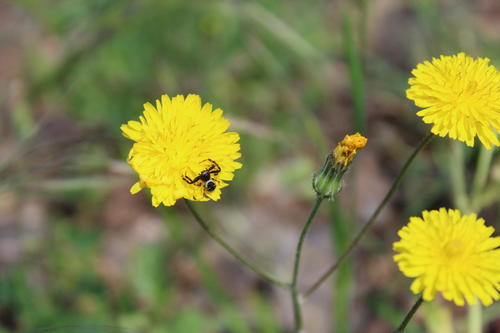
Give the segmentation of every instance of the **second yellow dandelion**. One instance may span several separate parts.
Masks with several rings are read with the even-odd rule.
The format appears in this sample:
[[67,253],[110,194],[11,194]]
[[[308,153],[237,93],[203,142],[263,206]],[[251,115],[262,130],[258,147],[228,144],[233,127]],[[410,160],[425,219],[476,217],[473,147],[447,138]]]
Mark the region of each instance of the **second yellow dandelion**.
[[394,258],[403,274],[409,277],[415,278],[411,286],[412,292],[416,294],[423,291],[423,300],[431,301],[439,291],[444,298],[453,302],[458,305],[464,305],[465,301],[470,304],[477,304],[477,297],[485,306],[489,305],[500,298],[500,237],[492,237],[495,228],[486,226],[484,219],[478,218],[473,214],[462,216],[459,210],[441,208],[440,210],[424,211],[421,217],[411,217],[408,225],[403,227],[398,233],[401,239],[393,244],[393,248],[397,253]]
[[490,58],[479,58],[475,59],[463,53],[451,56],[442,56],[419,64],[411,73],[415,76],[409,79],[410,88],[406,92],[408,98],[414,101],[416,106],[424,108],[417,113],[425,123],[433,124],[431,132],[442,137],[446,136],[463,142],[472,147],[476,136],[487,149],[500,145],[497,134],[500,130],[500,74],[495,67],[489,64]]

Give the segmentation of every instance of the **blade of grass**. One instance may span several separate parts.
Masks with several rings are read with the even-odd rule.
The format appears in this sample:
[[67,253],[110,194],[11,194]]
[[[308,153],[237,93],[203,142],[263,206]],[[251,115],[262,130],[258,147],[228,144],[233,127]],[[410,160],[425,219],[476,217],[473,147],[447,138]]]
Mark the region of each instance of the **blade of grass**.
[[304,59],[314,60],[315,59],[323,59],[319,51],[311,44],[299,34],[288,24],[273,13],[269,11],[262,6],[255,2],[249,2],[242,6],[244,14],[249,18],[261,26],[274,36],[291,50]]
[[367,49],[367,41],[368,35],[367,37],[368,5],[368,0],[358,0],[358,5],[360,8],[360,18],[358,22],[359,30],[359,40],[360,40],[359,44],[360,46],[359,51],[360,57],[362,61],[362,65],[364,65],[366,51]]
[[354,130],[358,132],[363,132],[365,125],[365,103],[364,80],[361,57],[360,56],[354,41],[352,31],[350,20],[347,14],[343,13],[342,18],[342,38],[345,57],[348,66],[351,86],[351,95],[353,106],[353,120]]
[[279,323],[274,312],[273,308],[268,300],[260,295],[257,294],[252,300],[252,307],[258,326],[259,332],[264,333],[280,333]]
[[427,54],[441,54],[445,45],[448,41],[450,35],[446,36],[443,28],[443,24],[437,7],[434,1],[430,0],[414,0],[409,3],[413,10],[417,15],[422,24],[420,32],[424,37],[425,42],[422,46],[427,47]]
[[[279,17],[262,6],[256,3],[248,3],[243,6],[242,12],[243,17],[251,20],[260,26],[299,58],[306,67],[305,73],[310,76],[311,84],[318,86],[317,92],[321,90],[321,85],[323,81],[320,79],[329,68],[326,57],[321,52],[290,25]],[[308,105],[292,91],[287,94],[291,104],[297,105],[294,109],[298,110],[294,114],[303,125],[307,134],[310,138],[316,149],[322,155],[324,151],[328,150],[329,145],[327,143],[318,120]],[[275,59],[279,63],[282,59]]]
[[[333,282],[333,286],[332,295],[334,307],[333,312],[333,332],[342,333],[350,332],[349,307],[353,282],[352,262],[349,258],[344,265],[340,267],[337,275]],[[343,215],[338,200],[329,206],[330,225],[332,246],[334,247],[334,255],[342,253],[347,246],[349,238],[348,235],[349,230],[347,229],[348,222]]]
[[206,289],[217,307],[221,311],[222,319],[226,329],[236,333],[250,333],[251,329],[245,318],[242,315],[235,306],[225,288],[221,284],[212,266],[206,262],[199,248],[195,254],[198,267],[200,271],[203,283]]
[[[353,132],[363,132],[365,125],[365,106],[364,81],[362,59],[354,41],[349,16],[344,12],[342,16],[342,38],[344,55],[348,65],[351,87],[351,95],[353,106]],[[349,319],[349,303],[352,286],[353,277],[352,270],[352,264],[349,259],[344,266],[340,267],[338,274],[333,283],[334,323],[334,332],[345,333],[350,331]],[[339,204],[336,201],[330,208],[330,222],[331,238],[334,248],[335,254],[342,253],[348,245],[348,232],[346,228],[347,224],[343,215]],[[351,211],[356,212],[356,191],[352,191],[350,206]],[[364,24],[361,27],[361,39],[364,35]],[[360,4],[365,10],[366,6],[364,2]],[[356,180],[355,175],[350,180]]]

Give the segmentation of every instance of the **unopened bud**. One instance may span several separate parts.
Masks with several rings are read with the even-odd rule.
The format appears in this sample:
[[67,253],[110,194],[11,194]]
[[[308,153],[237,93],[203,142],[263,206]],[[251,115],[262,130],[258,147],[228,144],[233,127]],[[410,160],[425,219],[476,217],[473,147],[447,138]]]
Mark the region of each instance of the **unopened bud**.
[[313,187],[317,194],[323,198],[333,200],[337,193],[339,193],[342,188],[342,177],[348,169],[358,150],[364,148],[368,139],[357,133],[353,135],[346,135],[344,139],[339,143],[332,153],[328,154],[324,166],[313,176]]

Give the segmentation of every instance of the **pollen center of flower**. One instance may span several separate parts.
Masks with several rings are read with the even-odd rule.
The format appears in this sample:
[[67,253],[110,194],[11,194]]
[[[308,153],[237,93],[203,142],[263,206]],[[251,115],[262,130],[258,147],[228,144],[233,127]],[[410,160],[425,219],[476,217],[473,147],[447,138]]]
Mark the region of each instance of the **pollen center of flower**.
[[464,245],[462,241],[454,239],[450,241],[446,244],[444,248],[445,254],[448,258],[456,257],[458,255],[463,252]]

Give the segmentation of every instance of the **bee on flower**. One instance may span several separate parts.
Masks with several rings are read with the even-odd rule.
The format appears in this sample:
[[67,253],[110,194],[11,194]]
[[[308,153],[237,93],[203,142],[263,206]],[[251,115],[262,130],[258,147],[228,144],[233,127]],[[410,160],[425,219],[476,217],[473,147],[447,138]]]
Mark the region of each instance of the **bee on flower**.
[[131,121],[121,126],[122,134],[134,142],[128,157],[128,163],[137,172],[139,179],[130,190],[133,195],[146,187],[151,189],[153,207],[163,203],[166,207],[175,204],[176,200],[182,198],[196,201],[219,200],[221,195],[221,189],[228,186],[227,181],[233,180],[234,172],[243,165],[235,160],[241,157],[238,132],[225,132],[231,123],[222,116],[223,111],[219,109],[212,110],[212,105],[208,103],[202,105],[199,95],[191,94],[185,97],[181,95],[171,98],[166,94],[156,101],[156,107],[149,103],[144,104],[144,111],[137,121]]

